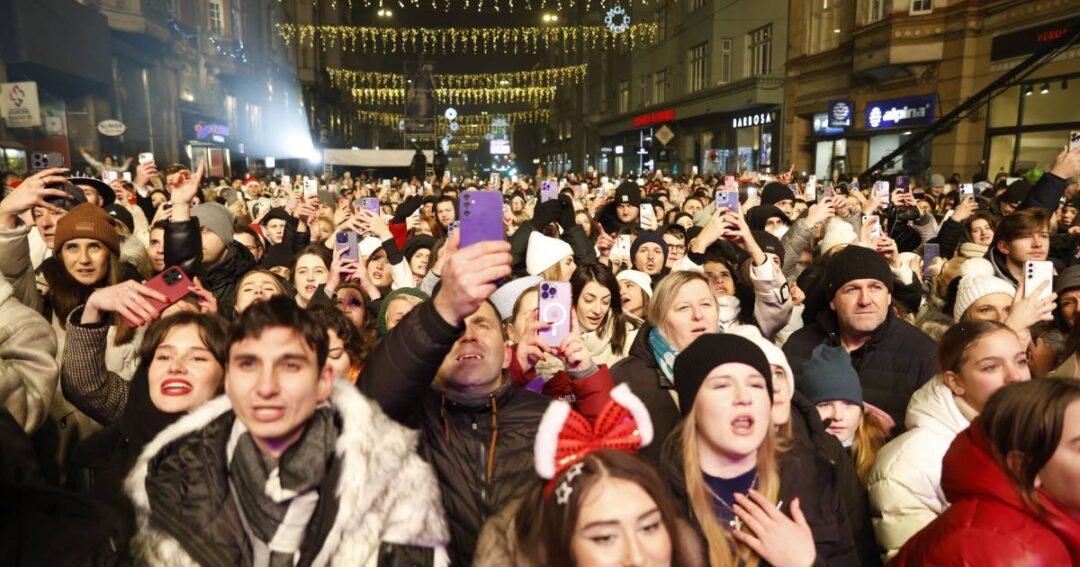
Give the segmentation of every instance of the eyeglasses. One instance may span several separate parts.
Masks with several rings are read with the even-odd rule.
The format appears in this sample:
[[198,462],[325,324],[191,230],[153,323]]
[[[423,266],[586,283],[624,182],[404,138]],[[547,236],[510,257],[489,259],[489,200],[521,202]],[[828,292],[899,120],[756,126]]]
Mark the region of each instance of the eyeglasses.
[[668,248],[670,252],[685,252],[686,250],[686,246],[684,245],[678,245],[668,244]]

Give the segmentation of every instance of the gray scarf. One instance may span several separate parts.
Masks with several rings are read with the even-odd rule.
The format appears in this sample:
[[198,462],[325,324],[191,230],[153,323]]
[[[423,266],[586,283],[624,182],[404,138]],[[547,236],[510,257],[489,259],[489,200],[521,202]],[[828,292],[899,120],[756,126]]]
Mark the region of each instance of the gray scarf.
[[338,432],[333,420],[333,411],[327,404],[316,409],[299,440],[285,451],[277,463],[263,455],[240,420],[235,419],[227,448],[230,486],[239,508],[242,521],[253,546],[253,567],[291,567],[297,563],[300,555],[299,551],[308,524],[315,511],[319,498],[318,490],[332,457]]

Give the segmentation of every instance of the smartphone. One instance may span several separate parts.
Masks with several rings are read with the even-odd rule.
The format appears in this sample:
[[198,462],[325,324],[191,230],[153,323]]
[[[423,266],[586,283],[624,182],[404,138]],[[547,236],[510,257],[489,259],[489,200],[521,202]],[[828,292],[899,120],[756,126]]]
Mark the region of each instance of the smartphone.
[[571,284],[566,282],[543,281],[540,286],[540,295],[538,304],[539,318],[541,322],[551,323],[550,327],[539,331],[540,338],[549,346],[553,348],[558,348],[570,333],[571,325],[571,314],[572,295]]
[[614,246],[611,254],[627,260],[632,261],[630,257],[630,252],[634,236],[626,234],[621,234],[616,237],[615,247]]
[[496,191],[464,190],[459,197],[459,209],[461,213],[460,234],[460,248],[484,241],[500,241],[504,240],[502,213],[502,195]]
[[460,226],[460,221],[455,220],[448,223],[447,228],[447,238],[453,235],[453,234]]
[[540,198],[541,203],[551,200],[558,200],[558,184],[554,181],[541,181]]
[[882,231],[880,222],[880,218],[876,215],[863,215],[862,217],[863,225],[871,221],[871,219],[876,219],[876,221],[871,229],[870,235],[871,239],[881,238],[882,234]]
[[740,212],[739,196],[737,192],[727,191],[717,191],[715,197],[716,209],[719,210],[725,208],[732,212]]
[[853,179],[851,182],[850,186],[850,190],[853,191],[859,191],[860,189],[860,184],[858,180],[859,179]]
[[923,259],[923,277],[927,279],[930,275],[930,266],[933,259],[940,256],[940,246],[936,243],[929,243],[924,244],[922,257]]
[[647,230],[652,230],[656,225],[656,220],[655,211],[651,203],[642,203],[639,207],[639,220],[641,228]]
[[961,199],[968,197],[974,197],[974,185],[969,183],[962,183],[959,187],[959,195]]
[[747,199],[752,200],[757,199],[758,195],[759,187],[751,185],[747,187]]
[[380,203],[379,198],[370,197],[363,197],[358,200],[361,209],[365,209],[377,216],[381,214]]
[[[167,300],[163,302],[149,298],[145,299],[160,313],[183,298],[190,293],[189,288],[193,283],[183,271],[177,265],[167,268],[156,276],[145,282],[146,286],[165,295]],[[133,322],[127,321],[130,325],[137,326]]]
[[1069,147],[1070,151],[1074,150],[1078,147],[1080,147],[1080,131],[1071,131],[1069,139]]
[[122,177],[123,181],[131,183],[130,182],[132,181],[132,177],[130,172],[124,171],[126,172],[122,172]]
[[885,181],[876,181],[874,184],[874,195],[878,197],[882,202],[883,206],[887,206],[890,202],[890,189],[889,182]]
[[353,260],[359,262],[360,256],[358,246],[358,236],[356,232],[352,231],[337,232],[335,249],[345,249],[340,256],[344,259]]
[[805,191],[805,198],[810,201],[817,201],[817,179],[815,175],[810,175],[806,184]]
[[104,182],[109,183],[117,181],[119,177],[119,172],[106,170],[101,172],[101,177]]
[[318,180],[313,178],[311,179],[305,179],[304,184],[303,195],[305,199],[313,197],[317,197],[318,193]]
[[910,192],[910,176],[896,176],[896,189],[900,191],[905,193]]
[[699,169],[697,165],[695,165],[691,167],[691,175],[692,177],[696,177],[698,175]]
[[138,155],[138,160],[139,164],[152,163],[154,162],[154,158],[153,153],[147,152],[143,152]]
[[50,168],[57,168],[64,167],[64,155],[58,152],[32,152],[30,159],[30,166],[32,171],[38,171]]
[[1035,261],[1029,260],[1025,262],[1024,275],[1025,297],[1030,297],[1034,295],[1036,289],[1046,281],[1049,285],[1043,290],[1042,295],[1049,296],[1052,292],[1052,283],[1054,272],[1052,261]]

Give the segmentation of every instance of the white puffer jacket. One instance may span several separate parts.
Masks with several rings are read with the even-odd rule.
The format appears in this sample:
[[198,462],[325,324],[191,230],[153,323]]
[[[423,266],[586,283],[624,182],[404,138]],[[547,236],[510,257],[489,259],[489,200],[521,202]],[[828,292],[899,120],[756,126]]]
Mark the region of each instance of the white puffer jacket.
[[879,546],[887,550],[885,558],[891,558],[908,539],[940,515],[949,506],[941,489],[941,470],[943,457],[956,436],[969,426],[952,393],[938,374],[914,393],[907,408],[905,419],[907,431],[881,448],[868,480],[868,488],[872,509],[873,526]]

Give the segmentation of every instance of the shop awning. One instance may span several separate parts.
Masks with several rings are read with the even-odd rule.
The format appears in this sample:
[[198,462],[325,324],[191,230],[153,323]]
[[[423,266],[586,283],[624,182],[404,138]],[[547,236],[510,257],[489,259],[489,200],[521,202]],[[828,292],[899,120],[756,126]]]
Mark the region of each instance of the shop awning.
[[[415,150],[410,149],[394,150],[352,149],[323,149],[323,163],[327,165],[364,167],[407,167],[411,165]],[[429,163],[433,162],[434,155],[432,150],[425,150],[424,153]]]

